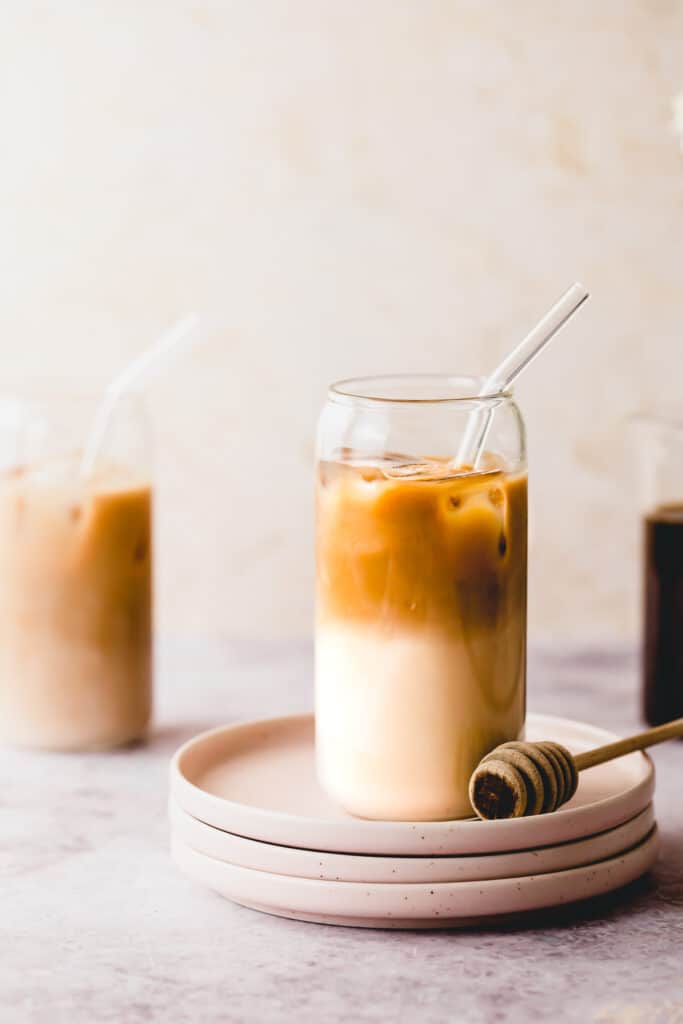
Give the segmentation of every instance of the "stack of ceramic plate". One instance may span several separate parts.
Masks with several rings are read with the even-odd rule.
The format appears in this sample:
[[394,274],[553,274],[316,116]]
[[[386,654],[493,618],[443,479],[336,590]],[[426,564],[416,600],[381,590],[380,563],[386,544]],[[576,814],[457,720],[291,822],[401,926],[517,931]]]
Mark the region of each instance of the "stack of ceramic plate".
[[[658,840],[652,805],[654,773],[650,758],[639,752],[583,772],[574,799],[554,814],[505,821],[379,822],[351,818],[330,803],[315,783],[312,716],[296,716],[221,728],[196,737],[179,750],[172,761],[170,810],[172,853],[179,867],[197,881],[240,904],[277,915],[312,921],[372,927],[448,927],[592,898],[629,883],[648,870],[656,859]],[[557,718],[529,715],[526,738],[558,740],[575,753],[612,741],[616,737],[597,728]]]

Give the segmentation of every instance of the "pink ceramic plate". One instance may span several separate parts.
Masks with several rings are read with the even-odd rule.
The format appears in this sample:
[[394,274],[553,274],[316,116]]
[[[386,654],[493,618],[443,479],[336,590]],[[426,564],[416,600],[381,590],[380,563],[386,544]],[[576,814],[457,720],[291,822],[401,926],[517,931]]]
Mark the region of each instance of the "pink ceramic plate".
[[[549,815],[502,821],[391,822],[354,819],[335,806],[317,786],[314,767],[314,728],[312,714],[263,720],[216,729],[191,739],[176,754],[171,762],[170,792],[184,811],[205,823],[241,836],[281,845],[332,852],[423,856],[498,853],[553,845],[591,836],[618,826],[643,811],[653,797],[654,768],[648,756],[638,752],[581,773],[577,795],[559,811]],[[527,721],[527,738],[557,740],[576,752],[614,740],[615,735],[592,726],[555,717],[530,714]]]
[[414,884],[363,883],[316,880],[269,873],[225,863],[197,852],[177,839],[172,842],[172,854],[178,866],[193,879],[239,904],[281,916],[323,923],[386,928],[419,928],[452,927],[496,917],[567,904],[602,895],[635,880],[652,866],[659,850],[656,826],[641,844],[617,856],[595,864],[554,873],[506,879]]
[[207,825],[189,816],[171,799],[169,809],[172,837],[199,852],[225,862],[257,870],[298,877],[339,881],[407,883],[466,881],[536,875],[582,866],[612,857],[636,845],[644,839],[655,823],[652,804],[629,822],[590,838],[535,850],[498,854],[481,854],[477,856],[405,857],[374,856],[310,851],[243,838]]

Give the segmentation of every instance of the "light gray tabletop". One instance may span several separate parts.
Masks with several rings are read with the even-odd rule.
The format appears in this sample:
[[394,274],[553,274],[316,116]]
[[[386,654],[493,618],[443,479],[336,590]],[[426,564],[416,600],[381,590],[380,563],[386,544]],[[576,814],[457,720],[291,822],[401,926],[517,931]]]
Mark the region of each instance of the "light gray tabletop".
[[[183,878],[167,854],[167,764],[172,751],[191,734],[219,723],[308,709],[311,702],[310,650],[302,645],[226,645],[210,650],[178,648],[161,651],[157,728],[148,746],[107,755],[66,756],[5,752],[0,754],[0,1016],[2,1023],[186,1022],[436,1022],[596,1021],[604,1024],[681,1024],[683,1020],[683,743],[668,744],[653,751],[658,771],[656,807],[663,837],[662,855],[653,875],[577,916],[574,910],[533,924],[482,931],[431,933],[356,930],[292,922],[239,908]],[[529,702],[532,709],[562,714],[627,733],[639,727],[635,659],[621,652],[534,653],[530,667]]]

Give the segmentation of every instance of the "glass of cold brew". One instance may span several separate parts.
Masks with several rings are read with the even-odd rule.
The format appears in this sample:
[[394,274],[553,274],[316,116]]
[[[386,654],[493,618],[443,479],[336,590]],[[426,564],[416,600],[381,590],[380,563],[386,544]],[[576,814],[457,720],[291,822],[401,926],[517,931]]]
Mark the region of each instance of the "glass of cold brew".
[[683,422],[653,418],[640,418],[636,425],[640,459],[643,529],[643,713],[649,724],[656,725],[683,716]]
[[[527,547],[527,481],[524,428],[520,412],[509,392],[477,397],[483,381],[474,378],[435,376],[354,379],[332,385],[319,423],[317,495],[316,744],[318,776],[326,792],[348,812],[366,818],[396,820],[441,820],[471,816],[468,779],[482,757],[498,743],[522,736],[525,717]],[[459,464],[455,455],[473,415],[489,425],[485,449],[477,465]]]
[[140,398],[129,396],[119,402],[92,473],[82,473],[82,452],[99,397],[58,397],[40,390],[34,398],[0,397],[0,741],[26,747],[67,750],[105,749],[143,738],[150,718],[152,690],[152,497],[149,430]]

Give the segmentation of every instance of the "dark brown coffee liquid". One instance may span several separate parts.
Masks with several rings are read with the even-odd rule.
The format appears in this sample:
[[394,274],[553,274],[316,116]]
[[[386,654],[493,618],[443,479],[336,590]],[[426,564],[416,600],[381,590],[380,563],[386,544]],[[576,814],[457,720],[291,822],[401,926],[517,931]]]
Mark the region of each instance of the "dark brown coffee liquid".
[[645,541],[645,571],[644,710],[646,720],[653,726],[683,715],[683,503],[662,506],[646,517],[644,525]]

